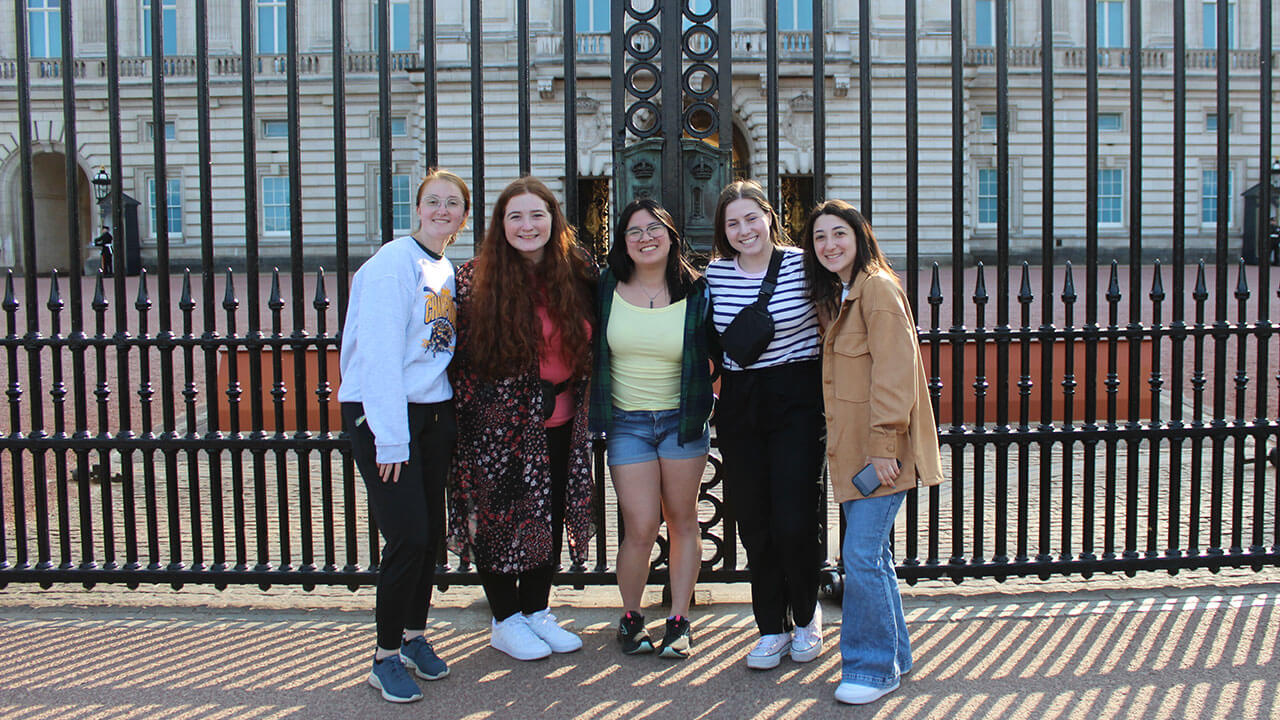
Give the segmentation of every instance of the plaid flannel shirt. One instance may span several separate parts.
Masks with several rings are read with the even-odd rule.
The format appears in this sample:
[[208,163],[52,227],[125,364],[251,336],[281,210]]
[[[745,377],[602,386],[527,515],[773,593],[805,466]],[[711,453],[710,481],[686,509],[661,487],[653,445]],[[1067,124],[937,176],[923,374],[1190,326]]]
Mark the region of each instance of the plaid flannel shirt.
[[[687,296],[681,359],[679,442],[683,444],[700,438],[713,407],[711,335],[714,331],[710,311],[710,291],[704,278],[698,278],[691,287]],[[595,350],[593,375],[590,394],[589,429],[594,433],[607,432],[612,424],[612,390],[607,329],[617,278],[607,267],[601,277],[599,285],[598,310],[599,324],[594,337]]]

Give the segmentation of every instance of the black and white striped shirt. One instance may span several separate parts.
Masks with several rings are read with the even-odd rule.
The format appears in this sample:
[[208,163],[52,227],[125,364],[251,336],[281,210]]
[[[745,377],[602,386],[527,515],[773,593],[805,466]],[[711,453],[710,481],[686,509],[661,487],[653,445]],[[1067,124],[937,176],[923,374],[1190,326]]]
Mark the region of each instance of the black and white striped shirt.
[[[766,307],[775,322],[774,338],[757,361],[745,369],[755,369],[818,358],[820,350],[816,309],[807,296],[802,251],[796,248],[783,248],[784,255],[775,291]],[[718,258],[707,265],[706,276],[711,290],[714,312],[713,319],[717,331],[722,333],[739,311],[757,300],[765,271],[751,275],[740,270],[735,258]],[[724,366],[727,370],[743,369],[725,355]]]

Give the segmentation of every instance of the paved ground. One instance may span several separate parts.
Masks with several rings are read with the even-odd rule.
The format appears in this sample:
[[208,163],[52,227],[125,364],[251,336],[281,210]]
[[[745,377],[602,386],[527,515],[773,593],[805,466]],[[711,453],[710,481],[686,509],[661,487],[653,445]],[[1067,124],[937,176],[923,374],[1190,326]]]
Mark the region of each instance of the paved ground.
[[838,608],[827,603],[827,650],[816,662],[755,674],[742,663],[755,637],[744,585],[700,589],[695,616],[697,655],[682,663],[618,654],[611,634],[619,610],[613,588],[557,589],[552,604],[561,619],[584,634],[584,651],[533,663],[519,663],[487,647],[487,609],[475,588],[456,587],[439,595],[428,632],[452,668],[451,677],[424,685],[426,700],[407,706],[391,706],[363,683],[373,643],[372,592],[230,589],[143,590],[11,587],[0,591],[0,718],[40,718],[592,718],[1280,718],[1280,570],[1234,571],[1039,581],[928,583],[903,589],[917,665],[898,692],[867,708],[838,706],[831,697],[839,674]]

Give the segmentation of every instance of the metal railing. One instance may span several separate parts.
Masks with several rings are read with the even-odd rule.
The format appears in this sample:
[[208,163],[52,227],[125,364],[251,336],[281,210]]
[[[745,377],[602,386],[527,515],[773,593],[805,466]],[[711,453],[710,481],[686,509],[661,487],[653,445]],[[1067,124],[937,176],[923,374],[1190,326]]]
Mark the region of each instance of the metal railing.
[[[764,31],[766,78],[777,79],[780,55],[791,64],[808,51],[814,64],[814,191],[822,198],[828,125],[858,126],[860,210],[871,219],[878,174],[871,152],[876,122],[905,124],[905,286],[917,315],[950,483],[909,495],[895,537],[900,575],[910,580],[1280,564],[1280,502],[1268,456],[1280,430],[1271,259],[1263,252],[1257,268],[1236,267],[1223,212],[1208,264],[1186,258],[1187,177],[1173,172],[1174,233],[1169,247],[1144,246],[1141,203],[1157,191],[1144,186],[1142,79],[1148,69],[1171,70],[1174,168],[1187,168],[1186,71],[1211,65],[1218,74],[1218,116],[1233,108],[1228,70],[1246,66],[1259,83],[1259,163],[1268,168],[1272,133],[1271,54],[1241,65],[1240,51],[1216,50],[1212,64],[1187,49],[1185,8],[1175,3],[1174,48],[1130,54],[1096,48],[1096,7],[1089,5],[1086,48],[965,50],[963,2],[952,0],[950,170],[952,243],[948,266],[920,267],[920,150],[916,3],[905,4],[905,95],[892,103],[872,96],[871,3],[861,0],[858,37],[857,116],[828,116],[823,48],[797,41],[785,46],[774,22]],[[1,304],[6,423],[0,441],[0,582],[359,585],[373,582],[379,542],[333,410],[338,340],[350,276],[346,95],[350,74],[377,73],[382,236],[391,237],[391,76],[418,67],[419,56],[391,54],[384,19],[375,56],[344,53],[344,2],[332,2],[332,53],[308,55],[297,47],[297,2],[288,1],[289,51],[281,56],[256,56],[251,25],[242,28],[239,55],[210,55],[205,2],[196,2],[196,53],[191,59],[154,56],[136,63],[120,56],[116,34],[108,32],[106,57],[84,63],[64,22],[61,66],[90,67],[106,78],[112,228],[121,228],[124,181],[122,78],[150,77],[151,120],[160,128],[168,112],[191,112],[197,119],[200,264],[195,275],[170,270],[163,132],[152,141],[157,217],[153,276],[37,277],[32,147],[32,63],[26,55],[23,3],[17,3],[17,59],[11,63],[18,91],[22,276],[7,275]],[[1084,67],[1088,115],[1098,116],[1098,70],[1111,64],[1128,71],[1131,89],[1127,243],[1122,265],[1108,265],[1099,252],[1097,123],[1080,139],[1059,134],[1054,127],[1055,70]],[[1041,245],[1036,265],[1016,266],[1010,256],[1009,66],[1034,63],[1041,67]],[[298,79],[309,73],[332,78],[333,269],[309,272],[303,242]],[[261,273],[254,84],[262,73],[280,74],[288,84],[289,262],[282,272]],[[988,62],[996,67],[998,218],[992,267],[971,264],[966,220],[965,77]],[[214,242],[213,134],[209,82],[217,75],[240,79],[245,271],[222,273]],[[1073,139],[1086,145],[1086,234],[1082,263],[1060,263],[1054,233],[1055,147]],[[485,155],[484,59],[478,33],[471,34],[472,219],[483,235],[486,173],[529,168],[534,146],[523,122],[515,158]],[[723,507],[718,461],[713,459],[703,489],[704,581],[738,581],[746,576],[729,507]],[[573,32],[574,2],[563,3],[564,177],[577,178],[575,53],[603,52],[623,68],[621,43],[579,39]],[[591,566],[567,569],[563,582],[607,584],[616,535],[602,449],[596,447],[597,533]],[[426,43],[422,64],[422,167],[438,162],[437,67],[433,43]],[[726,130],[739,35],[693,51],[727,50],[700,91],[713,92]],[[64,146],[76,149],[78,71],[61,76]],[[776,193],[779,140],[775,82],[770,80],[767,137],[771,191]],[[79,237],[77,163],[67,162],[69,237]],[[195,99],[168,99],[163,90],[170,77],[195,77]],[[521,61],[515,112],[530,118],[529,63]],[[1270,3],[1260,4],[1259,45],[1272,47]],[[475,582],[468,568],[444,564],[441,583]],[[1130,3],[1131,44],[1139,47],[1142,3]],[[1228,166],[1228,122],[1218,130],[1217,167]],[[1040,36],[1053,39],[1053,2],[1043,2]],[[997,3],[995,38],[1007,38],[1007,4]],[[434,37],[434,3],[421,4],[424,36]],[[732,23],[730,0],[717,0],[718,23]],[[485,25],[479,0],[471,0],[472,27]],[[814,32],[824,35],[821,0],[814,2]],[[564,202],[571,217],[579,201],[571,181]],[[70,267],[81,268],[83,248],[72,242]],[[678,48],[655,25],[655,47]],[[1217,188],[1218,207],[1228,205],[1226,177]],[[119,26],[114,3],[107,3],[107,27]],[[516,33],[525,60],[532,33]],[[1260,206],[1269,207],[1272,189],[1263,182]],[[527,25],[527,0],[516,0],[522,24]],[[1250,221],[1266,236],[1265,216]]]

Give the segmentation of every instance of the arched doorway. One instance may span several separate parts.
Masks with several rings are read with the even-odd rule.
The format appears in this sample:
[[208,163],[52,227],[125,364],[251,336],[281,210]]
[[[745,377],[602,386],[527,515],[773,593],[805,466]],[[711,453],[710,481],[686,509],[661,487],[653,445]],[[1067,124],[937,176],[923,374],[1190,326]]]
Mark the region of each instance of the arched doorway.
[[[33,155],[32,166],[35,219],[36,273],[45,274],[56,268],[60,274],[80,274],[83,268],[71,268],[72,242],[83,248],[88,246],[90,235],[95,226],[89,182],[83,171],[78,169],[78,195],[79,237],[73,239],[69,235],[71,223],[67,210],[66,183],[66,156],[59,152],[41,152]],[[21,234],[18,234],[18,262],[21,263]]]

